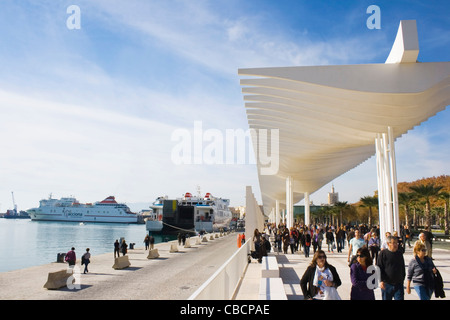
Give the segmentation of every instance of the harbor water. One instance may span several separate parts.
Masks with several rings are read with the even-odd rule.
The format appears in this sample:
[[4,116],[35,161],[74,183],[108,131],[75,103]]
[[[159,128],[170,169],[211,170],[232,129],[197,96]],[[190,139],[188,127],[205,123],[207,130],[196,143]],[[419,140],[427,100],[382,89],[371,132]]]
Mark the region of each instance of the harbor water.
[[[126,244],[135,243],[136,247],[144,246],[144,239],[147,233],[145,224],[90,223],[80,224],[76,222],[31,221],[30,219],[0,219],[0,272],[8,271],[56,262],[58,253],[66,253],[74,246],[79,259],[84,252],[86,248],[90,248],[90,252],[93,256],[110,252],[113,256],[114,244],[116,239],[125,238]],[[155,243],[175,239],[175,236],[155,235]]]

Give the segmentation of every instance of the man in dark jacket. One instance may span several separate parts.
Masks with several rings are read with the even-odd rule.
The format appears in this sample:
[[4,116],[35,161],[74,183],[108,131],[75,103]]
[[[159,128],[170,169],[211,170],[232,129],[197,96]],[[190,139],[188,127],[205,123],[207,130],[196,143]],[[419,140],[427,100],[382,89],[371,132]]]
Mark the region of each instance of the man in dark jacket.
[[390,235],[387,239],[388,249],[380,251],[377,261],[377,265],[380,269],[380,286],[382,293],[382,299],[385,300],[404,300],[404,287],[403,285],[406,274],[403,253],[398,248],[398,238]]

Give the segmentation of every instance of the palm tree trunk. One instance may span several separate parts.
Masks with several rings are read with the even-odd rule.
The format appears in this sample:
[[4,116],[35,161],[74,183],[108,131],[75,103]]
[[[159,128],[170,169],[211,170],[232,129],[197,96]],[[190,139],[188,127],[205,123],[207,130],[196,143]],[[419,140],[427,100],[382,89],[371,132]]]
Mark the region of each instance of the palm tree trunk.
[[449,223],[448,208],[447,201],[445,201],[444,208],[444,219],[445,231],[445,235],[449,235]]
[[430,203],[428,199],[426,202],[425,210],[426,224],[431,230],[432,221],[431,220]]
[[405,223],[408,227],[408,228],[412,227],[410,226],[409,211],[409,206],[407,205],[405,205]]

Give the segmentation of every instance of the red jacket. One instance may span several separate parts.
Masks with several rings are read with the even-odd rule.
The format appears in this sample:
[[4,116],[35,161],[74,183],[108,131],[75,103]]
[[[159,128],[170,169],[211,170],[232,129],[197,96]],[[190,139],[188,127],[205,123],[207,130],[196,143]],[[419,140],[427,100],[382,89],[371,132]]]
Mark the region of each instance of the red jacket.
[[65,259],[66,263],[68,261],[76,261],[76,256],[75,251],[72,250],[70,251],[66,254]]

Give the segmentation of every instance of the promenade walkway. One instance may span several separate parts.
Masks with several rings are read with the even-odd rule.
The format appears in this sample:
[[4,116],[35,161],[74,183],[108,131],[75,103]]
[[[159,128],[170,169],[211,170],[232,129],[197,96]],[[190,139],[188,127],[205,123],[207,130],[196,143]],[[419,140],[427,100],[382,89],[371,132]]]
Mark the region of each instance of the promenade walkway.
[[[148,252],[142,246],[128,251],[129,260],[132,266],[118,271],[112,268],[114,261],[113,252],[99,255],[92,255],[88,274],[80,274],[81,289],[72,289],[64,288],[57,290],[49,290],[42,288],[47,280],[48,273],[66,269],[67,263],[54,263],[18,270],[0,273],[0,300],[127,300],[185,300],[200,286],[237,250],[235,233],[195,245],[195,237],[190,238],[191,248],[178,247],[179,252],[171,253],[170,246],[179,242],[173,241],[156,244],[160,257],[156,259],[147,259]],[[85,250],[76,250],[79,259]],[[78,260],[76,265],[80,266],[80,261]],[[79,270],[84,271],[84,266]]]
[[[304,254],[298,252],[285,254],[272,251],[269,255],[276,256],[280,270],[280,276],[283,282],[286,295],[288,300],[304,300],[300,285],[300,280],[311,261],[313,256],[313,251],[311,247],[310,258],[305,258]],[[348,245],[341,254],[336,251],[333,253],[328,253],[325,241],[322,247],[327,256],[327,261],[336,268],[343,284],[338,288],[338,292],[342,300],[350,300],[351,283],[350,278],[350,269],[347,262],[348,252]],[[236,300],[258,300],[261,275],[261,265],[256,260],[252,259],[245,274],[236,296]],[[432,300],[450,300],[450,251],[442,249],[433,249],[433,253],[434,263],[439,270],[444,280],[444,288],[446,295],[446,299],[436,299],[433,294]],[[412,248],[407,248],[404,255],[406,267],[413,256]],[[410,296],[405,292],[405,300],[419,300],[417,295],[412,287]],[[381,288],[375,289],[375,296],[376,300],[381,300]]]

